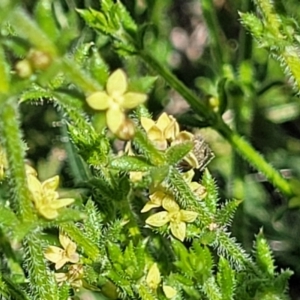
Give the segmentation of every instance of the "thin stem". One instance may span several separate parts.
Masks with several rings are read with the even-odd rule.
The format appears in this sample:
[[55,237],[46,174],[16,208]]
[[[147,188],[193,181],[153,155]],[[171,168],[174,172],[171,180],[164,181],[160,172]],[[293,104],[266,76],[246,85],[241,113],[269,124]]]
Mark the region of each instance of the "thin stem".
[[264,174],[269,181],[283,193],[288,196],[292,198],[293,194],[291,187],[288,182],[282,177],[280,173],[269,164],[266,161],[249,143],[235,132],[230,129],[227,124],[226,125],[221,118],[217,125],[214,126],[214,129],[218,131],[222,136],[228,140],[238,153],[246,159],[256,168]]
[[139,54],[145,62],[166,80],[171,87],[175,89],[178,93],[182,95],[191,106],[196,113],[201,116],[207,120],[214,119],[214,114],[210,110],[205,104],[201,102],[199,98],[177,78],[164,66],[155,58],[151,54],[144,51],[140,51]]
[[210,42],[212,55],[214,60],[215,60],[215,64],[216,70],[220,76],[222,73],[222,68],[223,64],[225,61],[225,55],[226,51],[224,51],[224,40],[222,40],[221,35],[220,28],[222,27],[218,24],[218,20],[216,14],[216,10],[214,6],[214,4],[212,0],[202,0],[201,3],[203,14],[209,33]]

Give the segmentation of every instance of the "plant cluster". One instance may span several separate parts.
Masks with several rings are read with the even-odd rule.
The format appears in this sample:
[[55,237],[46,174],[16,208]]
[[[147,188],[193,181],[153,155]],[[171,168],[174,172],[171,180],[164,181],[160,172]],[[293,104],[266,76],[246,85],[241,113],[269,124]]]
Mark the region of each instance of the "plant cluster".
[[[0,219],[0,294],[3,299],[42,299],[65,300],[78,297],[85,289],[104,299],[224,299],[288,299],[287,286],[292,270],[276,270],[272,252],[261,230],[256,236],[252,253],[247,253],[231,234],[230,225],[241,200],[221,201],[215,181],[207,167],[214,155],[204,138],[190,127],[210,126],[226,138],[244,158],[265,175],[290,201],[290,205],[298,206],[300,193],[222,118],[230,100],[240,98],[253,88],[241,74],[239,79],[227,62],[226,53],[218,55],[220,45],[211,43],[216,58],[214,68],[218,75],[207,101],[202,101],[158,59],[147,48],[149,24],[138,26],[122,1],[103,0],[98,8],[71,9],[66,12],[59,1],[40,0],[35,5],[31,16],[15,1],[0,1],[1,38],[0,59],[0,175],[1,184]],[[62,190],[59,185],[61,173],[44,179],[39,169],[26,160],[28,146],[22,135],[19,108],[30,103],[42,104],[46,102],[54,106],[60,117],[62,137],[68,141],[67,155],[73,178],[72,189]],[[297,89],[299,58],[295,55],[297,36],[291,33],[294,28],[292,21],[289,28],[282,27],[270,1],[262,0],[256,3],[263,15],[263,21],[251,13],[241,14],[242,21],[260,43],[271,50],[288,69]],[[165,112],[155,119],[146,106],[159,76],[186,99],[194,111],[178,117],[188,125],[184,130],[174,116]],[[124,68],[112,68],[101,53],[101,47],[105,42],[124,62]],[[211,1],[203,0],[203,10],[210,29],[216,26]],[[86,29],[91,38],[88,42],[81,38],[80,25],[83,19],[91,29]],[[141,74],[127,75],[126,67],[141,67]],[[275,41],[279,34],[285,41],[284,46]],[[216,30],[211,36],[218,39]]]

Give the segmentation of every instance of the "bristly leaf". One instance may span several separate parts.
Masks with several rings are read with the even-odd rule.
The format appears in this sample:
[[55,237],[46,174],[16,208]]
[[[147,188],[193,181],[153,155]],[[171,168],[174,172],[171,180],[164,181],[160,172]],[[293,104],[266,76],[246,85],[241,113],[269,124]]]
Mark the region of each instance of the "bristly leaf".
[[165,159],[164,158],[164,154],[157,149],[149,140],[144,132],[143,132],[138,128],[136,128],[136,132],[133,141],[134,146],[138,149],[138,151],[144,154],[147,160],[148,160],[155,166],[159,166],[163,164],[164,164]]
[[218,225],[223,226],[229,226],[234,216],[234,214],[237,208],[242,201],[240,200],[231,200],[229,201],[225,201],[227,202],[223,205],[222,205],[220,209],[218,209],[216,214],[215,221]]
[[45,0],[40,0],[42,1],[38,1],[34,9],[35,20],[36,19],[39,26],[47,35],[52,41],[56,40],[58,36],[58,31],[57,24],[54,17],[51,2],[53,1]]
[[89,198],[87,202],[85,205],[85,212],[87,216],[87,217],[84,222],[84,230],[88,238],[92,241],[97,245],[99,245],[102,237],[102,228],[103,224],[102,223],[103,221],[99,211],[98,210],[94,202],[90,199]]
[[206,198],[205,199],[205,203],[210,212],[210,213],[215,214],[218,200],[218,196],[217,187],[215,182],[213,178],[207,169],[206,169],[203,176],[202,181],[203,186],[206,188],[207,194]]
[[204,292],[208,299],[215,300],[220,300],[225,299],[221,293],[221,292],[217,284],[216,285],[215,277],[212,276],[205,281],[202,287],[203,292]]
[[96,260],[99,256],[99,250],[98,246],[93,243],[80,229],[73,224],[71,223],[65,223],[60,226],[63,231],[68,234],[73,241],[79,246],[77,247],[81,247],[88,257],[89,256],[92,260]]
[[149,93],[152,89],[157,79],[157,76],[142,76],[144,77],[134,78],[130,78],[130,80],[128,84],[128,90],[134,92],[145,93]]
[[43,251],[42,239],[40,234],[32,233],[26,237],[25,241],[24,248],[26,252],[26,259],[25,263],[28,271],[29,279],[33,289],[32,299],[57,300],[59,292],[57,283],[55,281],[54,274],[50,272],[47,266]]
[[230,266],[230,265],[226,259],[222,257],[221,256],[218,265],[218,271],[217,278],[218,284],[220,288],[222,296],[222,300],[230,300],[234,298],[234,293],[236,285],[235,273]]
[[275,271],[274,260],[272,255],[271,250],[265,238],[264,238],[262,230],[260,230],[260,231],[256,237],[255,250],[255,252],[256,262],[261,271],[267,276],[273,276]]
[[250,270],[257,270],[256,266],[255,265],[252,261],[250,257],[241,246],[237,243],[236,242],[235,238],[230,237],[230,233],[226,232],[225,232],[224,229],[217,231],[218,235],[213,244],[213,245],[217,250],[217,251],[220,256],[224,256],[236,270],[244,270],[248,267],[250,267]]
[[10,68],[5,58],[4,52],[2,47],[0,45],[0,92],[2,93],[6,93],[9,91],[10,81]]
[[144,158],[145,157],[131,156],[123,156],[113,159],[109,164],[111,168],[126,172],[135,171],[145,172],[150,171],[153,166],[147,162]]
[[179,163],[193,148],[193,143],[191,142],[186,142],[182,143],[176,144],[168,148],[166,152],[166,157],[168,164],[173,165],[175,165]]
[[102,87],[104,87],[108,79],[109,75],[109,68],[108,66],[102,58],[96,47],[92,47],[92,53],[91,58],[89,62],[89,68],[92,75]]

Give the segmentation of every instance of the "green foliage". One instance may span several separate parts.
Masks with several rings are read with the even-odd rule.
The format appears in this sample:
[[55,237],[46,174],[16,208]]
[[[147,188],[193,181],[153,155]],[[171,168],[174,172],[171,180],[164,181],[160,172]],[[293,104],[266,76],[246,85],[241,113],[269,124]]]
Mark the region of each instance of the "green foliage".
[[[278,93],[273,105],[266,94],[275,87],[282,84],[282,79],[270,83],[263,60],[267,59],[258,46],[268,49],[292,79],[297,90],[300,86],[299,31],[296,19],[278,13],[270,0],[255,0],[259,17],[252,11],[240,12],[241,22],[257,41],[250,54],[245,50],[248,41],[241,29],[240,38],[241,55],[233,55],[212,0],[202,1],[202,11],[211,40],[199,63],[203,69],[198,72],[199,65],[190,62],[200,75],[197,79],[173,65],[171,48],[167,38],[172,18],[163,18],[164,5],[154,1],[101,1],[100,7],[92,1],[85,5],[76,1],[41,0],[20,7],[21,1],[1,1],[0,6],[0,222],[0,299],[77,299],[84,290],[98,299],[212,299],[289,299],[287,285],[293,272],[288,269],[278,271],[276,257],[262,231],[257,234],[251,254],[246,242],[242,246],[231,227],[235,216],[246,218],[248,213],[270,219],[270,212],[263,211],[261,186],[256,182],[251,186],[244,161],[248,162],[264,175],[290,202],[291,207],[299,206],[298,180],[288,181],[247,140],[255,131],[253,118],[266,109],[271,121],[274,104],[276,112],[287,105],[298,106],[297,101],[287,103],[287,96]],[[192,171],[194,164],[183,167],[183,161],[191,161],[203,167],[213,157],[207,145],[195,143],[197,127],[205,126],[215,130],[233,146],[233,180],[227,184],[234,192],[226,192],[214,175],[228,174],[228,157],[218,153],[211,172],[201,167]],[[192,110],[176,118],[167,114],[156,121],[151,117],[167,107],[163,100],[175,91],[187,101]],[[113,131],[108,125],[109,121],[121,119],[121,126]],[[92,95],[99,103],[95,111],[86,100]],[[294,112],[276,120],[291,120],[298,114]],[[51,130],[42,127],[44,120],[55,125]],[[122,72],[112,73],[117,68],[125,68],[128,78]],[[43,155],[40,145],[53,151]],[[243,1],[237,1],[237,9],[244,10]],[[183,120],[185,130],[181,131],[177,120]],[[175,68],[182,82],[169,70]],[[193,136],[189,141],[183,140],[185,135]],[[117,74],[114,81],[109,79],[112,74]],[[215,152],[227,151],[224,146]],[[216,144],[211,132],[210,142]],[[165,5],[170,9],[172,4],[166,1]],[[41,116],[35,111],[42,107]],[[56,134],[48,137],[53,128]],[[226,123],[228,116],[234,120]],[[42,134],[37,134],[40,124]]]

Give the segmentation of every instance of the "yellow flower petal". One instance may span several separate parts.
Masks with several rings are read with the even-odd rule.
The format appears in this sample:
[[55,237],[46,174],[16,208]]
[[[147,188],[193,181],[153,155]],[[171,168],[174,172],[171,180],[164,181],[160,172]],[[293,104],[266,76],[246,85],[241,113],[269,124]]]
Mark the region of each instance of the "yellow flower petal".
[[173,288],[171,286],[163,285],[163,287],[162,288],[165,295],[168,299],[170,299],[177,295],[177,291]]
[[186,223],[182,222],[171,222],[170,225],[170,229],[173,236],[177,238],[181,241],[183,241],[186,235]]
[[64,252],[64,250],[58,247],[54,246],[47,246],[49,247],[45,250],[44,255],[46,258],[48,260],[54,263],[58,262],[59,261],[63,258]]
[[128,92],[123,97],[123,103],[120,105],[125,109],[130,109],[134,108],[143,103],[147,100],[147,95],[145,94],[140,93]]
[[34,168],[27,164],[25,166],[26,174],[28,175],[32,175],[36,177],[37,177],[37,172]]
[[165,130],[170,123],[171,121],[168,115],[165,112],[161,114],[156,123],[156,126],[163,131],[164,130]]
[[183,142],[189,141],[193,141],[194,137],[195,136],[191,133],[186,131],[181,131],[176,137],[176,142],[182,143]]
[[169,220],[168,212],[164,211],[163,212],[159,212],[147,218],[145,222],[146,222],[146,224],[157,227],[160,227],[168,223],[170,219]]
[[48,190],[52,190],[52,191],[56,190],[59,184],[59,176],[57,175],[48,179],[43,182],[42,181],[42,186],[43,190],[47,191]]
[[36,208],[41,216],[42,216],[46,219],[51,220],[56,219],[54,218],[58,217],[58,213],[57,210],[51,207],[47,204],[47,205],[36,206]]
[[104,110],[108,109],[110,104],[113,100],[112,99],[106,92],[102,91],[99,91],[92,94],[88,97],[86,99],[87,102],[90,107],[96,110]]
[[146,132],[148,132],[152,126],[153,127],[155,124],[155,123],[152,119],[144,117],[141,117],[141,121],[140,119],[142,127],[144,128]]
[[64,249],[68,249],[67,248],[70,243],[72,243],[72,242],[68,236],[61,232],[59,234],[59,241],[61,245],[62,245]]
[[115,106],[108,109],[106,115],[107,120],[106,120],[108,128],[112,131],[110,132],[116,133],[121,126],[125,120],[125,115],[123,111],[117,106]]
[[154,263],[149,270],[149,271],[146,278],[146,282],[150,289],[151,288],[152,290],[156,290],[158,287],[161,281],[161,279],[160,272],[158,268],[157,263]]
[[57,270],[61,268],[68,262],[69,262],[69,259],[67,257],[63,257],[62,259],[57,262],[56,261],[55,268]]
[[124,71],[120,69],[118,69],[112,73],[108,79],[107,83],[106,88],[108,95],[114,98],[124,94],[126,92],[127,88],[127,77]]
[[179,125],[176,120],[176,119],[171,116],[169,116],[170,122],[167,126],[164,131],[165,138],[170,141],[174,141],[179,133],[180,129],[179,130]]
[[183,159],[183,161],[185,161],[188,165],[194,169],[199,169],[200,166],[197,158],[193,152],[191,152],[187,154]]
[[141,213],[147,212],[152,209],[155,208],[162,206],[155,203],[151,202],[153,201],[148,201],[145,205],[141,211]]
[[181,217],[181,221],[186,222],[191,222],[195,221],[196,217],[197,219],[198,214],[197,212],[182,210],[180,210]]
[[50,203],[49,204],[53,209],[57,209],[67,206],[71,204],[75,201],[73,198],[63,198],[55,200],[54,200]]
[[29,174],[27,177],[28,186],[31,193],[33,197],[33,202],[36,203],[41,201],[42,195],[42,185],[40,181],[33,175]]
[[163,191],[156,191],[148,197],[150,198],[150,199],[152,203],[154,203],[158,205],[159,206],[163,205],[162,204],[163,199],[167,196]]
[[165,199],[164,197],[162,204],[163,208],[167,210],[169,212],[179,212],[180,208],[176,202],[170,197],[166,197]]

